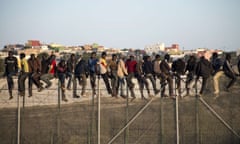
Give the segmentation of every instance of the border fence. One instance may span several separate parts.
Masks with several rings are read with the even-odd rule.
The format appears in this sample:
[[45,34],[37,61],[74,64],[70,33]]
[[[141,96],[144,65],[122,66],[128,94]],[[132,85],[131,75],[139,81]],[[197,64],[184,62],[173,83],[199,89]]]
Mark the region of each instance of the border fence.
[[[102,80],[98,82],[98,92],[96,96],[92,96],[90,86],[87,86],[87,92],[89,96],[78,99],[73,99],[71,90],[67,92],[68,102],[61,101],[61,93],[58,82],[54,80],[54,86],[50,89],[38,93],[36,89],[32,92],[35,94],[32,98],[18,96],[17,89],[14,89],[14,99],[9,101],[6,86],[2,88],[0,100],[1,105],[0,114],[0,143],[3,144],[101,144],[159,144],[240,144],[240,116],[240,102],[239,91],[228,93],[224,93],[215,99],[210,93],[200,97],[196,96],[199,85],[196,86],[192,95],[184,98],[178,97],[176,99],[166,98],[162,98],[158,95],[144,100],[137,98],[132,102],[127,88],[125,89],[128,99],[119,98],[117,99],[109,96],[104,88]],[[138,92],[138,86],[134,89]],[[80,87],[76,90],[80,91]]]

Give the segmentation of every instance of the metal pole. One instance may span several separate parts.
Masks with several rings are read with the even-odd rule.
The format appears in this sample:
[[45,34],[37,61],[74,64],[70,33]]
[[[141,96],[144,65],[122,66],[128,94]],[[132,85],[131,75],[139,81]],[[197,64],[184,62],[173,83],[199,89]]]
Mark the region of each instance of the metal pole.
[[199,124],[199,106],[197,92],[198,94],[197,85],[197,79],[195,82],[195,90],[196,104],[196,110],[195,108],[196,112],[196,144],[199,144],[200,140],[199,142],[199,131],[200,133]]
[[178,100],[177,89],[176,85],[177,77],[175,76],[174,75],[175,79],[175,93],[176,97],[175,102],[176,116],[176,143],[179,144],[179,119],[178,104]]
[[[126,125],[129,120],[128,118],[129,114],[129,97],[128,86],[126,83],[126,91],[127,95],[126,102],[126,117],[125,121],[126,119],[125,123]],[[127,144],[128,142],[129,130],[128,127],[125,131],[125,138],[124,143]],[[121,86],[122,88],[122,84],[121,82]]]
[[21,120],[20,119],[21,115],[20,110],[21,109],[20,106],[20,98],[18,97],[20,97],[18,93],[17,102],[18,113],[18,117],[17,130],[17,144],[20,144],[20,134],[21,136],[20,130],[20,126],[21,128],[20,124]]
[[162,103],[163,100],[160,94],[160,143],[163,144],[164,142],[164,136],[163,138],[164,132],[164,126],[163,111],[163,101]]
[[129,127],[140,114],[150,105],[153,100],[153,99],[154,98],[150,99],[146,105],[141,109],[140,109],[136,115],[121,129],[108,143],[109,144],[111,144],[113,141],[114,143],[114,141],[125,129]]
[[101,133],[100,126],[100,119],[101,121],[100,116],[100,89],[99,85],[100,87],[99,83],[100,79],[100,75],[98,75],[98,144],[100,144],[100,131]]
[[207,103],[204,99],[200,98],[198,99],[213,113],[227,128],[235,135],[240,139],[240,135],[233,129],[232,129],[230,125],[228,125],[228,124],[222,117],[221,119],[221,115],[220,117],[215,110],[209,105]]
[[58,81],[58,107],[57,122],[57,143],[61,143],[60,134],[60,117],[61,103],[60,105],[61,99],[61,93],[62,95],[61,90],[61,84],[59,80]]

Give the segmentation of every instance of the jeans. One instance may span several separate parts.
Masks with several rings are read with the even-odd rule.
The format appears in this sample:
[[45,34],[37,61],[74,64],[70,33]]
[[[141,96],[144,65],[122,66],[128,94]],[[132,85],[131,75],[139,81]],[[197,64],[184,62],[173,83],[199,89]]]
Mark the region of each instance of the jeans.
[[81,85],[82,86],[82,90],[81,95],[84,95],[85,93],[86,86],[87,82],[86,75],[84,74],[79,74],[81,75],[74,76],[73,83],[73,96],[76,96],[77,94],[77,79],[79,83],[79,85]]
[[215,92],[213,93],[219,93],[220,89],[219,91],[219,78],[224,75],[224,72],[222,71],[218,71],[213,77],[213,83]]
[[108,94],[112,94],[112,90],[110,86],[107,73],[103,74],[101,74],[102,77],[108,92]]
[[96,94],[96,74],[94,73],[90,73],[90,82],[92,90],[93,95]]
[[45,73],[47,74],[43,74],[41,77],[40,75],[40,79],[46,83],[47,85],[51,85],[51,81],[49,81],[55,77],[51,74],[49,73]]
[[20,92],[21,96],[24,96],[25,94],[25,81],[29,74],[29,73],[22,72],[19,76],[18,79],[18,91]]
[[14,87],[14,85],[13,76],[17,74],[13,72],[12,73],[8,73],[7,76],[7,82],[8,86],[9,94],[12,95],[12,90]]
[[71,72],[67,72],[66,74],[66,78],[67,76],[68,78],[67,88],[71,88],[71,84],[73,76],[73,73]]

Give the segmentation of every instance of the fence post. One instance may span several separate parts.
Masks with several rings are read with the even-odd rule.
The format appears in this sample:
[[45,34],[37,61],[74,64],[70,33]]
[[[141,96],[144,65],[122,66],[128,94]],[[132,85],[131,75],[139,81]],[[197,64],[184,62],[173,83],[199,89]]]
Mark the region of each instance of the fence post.
[[[126,91],[127,95],[126,100],[126,113],[125,117],[126,116],[125,123],[126,125],[129,120],[128,118],[129,114],[129,95],[128,86],[126,83]],[[128,143],[129,129],[128,127],[125,131],[125,134],[124,139],[125,137],[124,142],[126,144]],[[121,82],[121,86],[122,88],[122,84]]]
[[100,79],[100,75],[98,75],[98,144],[100,144],[100,131],[101,133],[100,124],[100,119],[101,121],[100,116],[100,89],[99,85],[100,87],[99,83]]
[[61,105],[61,94],[62,96],[61,88],[61,84],[59,80],[58,81],[58,107],[57,122],[57,143],[59,144],[60,143],[61,144],[61,140],[60,129],[60,119]]
[[196,144],[199,144],[200,143],[199,139],[200,141],[199,136],[200,138],[199,134],[200,132],[199,123],[199,107],[198,96],[197,81],[198,81],[196,78],[195,83],[195,90],[196,104],[195,110],[196,114]]
[[18,119],[17,123],[18,121],[17,126],[17,144],[20,144],[20,139],[21,131],[20,133],[21,124],[20,126],[21,122],[21,119],[20,121],[21,116],[20,109],[21,111],[20,104],[20,100],[19,96],[20,98],[19,93],[17,97],[17,103],[18,115]]

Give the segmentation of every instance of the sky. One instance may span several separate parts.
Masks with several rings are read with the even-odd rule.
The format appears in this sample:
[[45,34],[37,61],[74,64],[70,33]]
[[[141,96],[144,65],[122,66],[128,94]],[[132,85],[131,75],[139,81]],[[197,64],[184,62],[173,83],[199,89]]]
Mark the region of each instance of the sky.
[[17,43],[24,44],[29,40],[39,40],[43,43],[56,43],[68,46],[80,45],[97,43],[106,47],[115,48],[131,48],[142,49],[147,45],[151,45],[157,43],[163,43],[167,46],[177,43],[181,49],[187,50],[199,48],[220,49],[228,51],[234,51],[240,47],[240,0],[1,0],[0,3],[0,48],[3,48],[4,45]]

